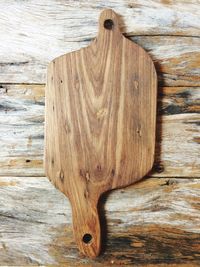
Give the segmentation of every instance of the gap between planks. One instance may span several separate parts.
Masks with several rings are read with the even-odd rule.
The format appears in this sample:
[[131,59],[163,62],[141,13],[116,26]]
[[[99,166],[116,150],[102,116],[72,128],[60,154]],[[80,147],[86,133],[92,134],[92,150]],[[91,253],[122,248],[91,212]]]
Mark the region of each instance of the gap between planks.
[[[18,86],[22,85],[23,86],[44,86],[47,84],[43,83],[16,83],[12,82],[10,83],[6,82],[2,82],[2,84],[0,81],[0,86],[4,86],[8,85],[9,87],[9,85]],[[187,87],[194,88],[198,88],[200,87],[199,85],[183,86],[185,85],[181,86],[172,86],[174,85],[166,86],[158,85],[158,90],[160,86],[161,87],[174,88],[187,88],[185,87],[189,88]]]
[[[172,179],[170,180],[177,179],[185,179],[183,180],[192,179],[198,179],[196,180],[200,179],[200,177],[196,177],[190,176],[187,177],[183,176],[172,176],[174,177],[166,176],[159,177],[153,176],[145,176],[140,180],[143,181],[149,179],[159,179],[157,180],[166,179]],[[46,178],[49,179],[46,176],[42,175],[28,175],[30,176],[19,175],[15,176],[17,175],[11,176],[13,175],[0,175],[0,179],[5,178],[24,178],[26,179],[31,178],[35,178],[42,179]],[[130,185],[123,188],[125,188],[129,187],[133,185],[135,184]],[[119,190],[117,189],[112,189],[115,190]],[[138,184],[140,182],[139,180]]]

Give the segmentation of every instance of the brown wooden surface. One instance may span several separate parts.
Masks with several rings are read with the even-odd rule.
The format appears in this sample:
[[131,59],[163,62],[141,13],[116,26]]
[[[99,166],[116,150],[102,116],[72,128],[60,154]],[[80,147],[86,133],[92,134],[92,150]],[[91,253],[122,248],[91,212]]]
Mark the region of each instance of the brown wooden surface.
[[46,175],[55,186],[69,198],[72,206],[74,233],[80,251],[90,257],[95,257],[100,253],[101,245],[100,227],[97,206],[101,194],[109,190],[127,186],[143,178],[152,168],[154,159],[156,120],[157,86],[157,79],[155,69],[152,61],[148,54],[140,47],[123,36],[119,28],[119,17],[112,9],[105,9],[101,14],[99,20],[99,32],[96,39],[86,48],[58,57],[49,64],[47,77],[45,109],[45,165]]
[[[200,266],[199,249],[200,229],[199,206],[200,163],[199,148],[200,125],[199,120],[200,100],[200,56],[200,5],[198,0],[190,1],[163,1],[157,0],[147,1],[139,0],[85,1],[29,0],[25,1],[17,0],[11,1],[1,0],[0,32],[1,36],[0,51],[0,174],[0,180],[0,266],[154,266]],[[44,104],[46,72],[47,64],[55,57],[87,46],[97,34],[97,18],[103,8],[113,8],[120,16],[120,26],[124,35],[143,47],[149,53],[155,64],[159,80],[156,155],[154,170],[150,175],[155,177],[122,190],[115,190],[102,198],[108,229],[103,228],[107,234],[106,251],[95,261],[87,260],[79,254],[73,239],[71,224],[71,211],[69,203],[65,197],[52,186],[44,176],[43,164],[44,132]]]

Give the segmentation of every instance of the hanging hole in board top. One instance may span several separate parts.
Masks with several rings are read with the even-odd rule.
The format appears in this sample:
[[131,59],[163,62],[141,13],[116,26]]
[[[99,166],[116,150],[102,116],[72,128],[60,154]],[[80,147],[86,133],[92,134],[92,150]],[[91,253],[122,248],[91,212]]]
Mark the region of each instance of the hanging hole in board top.
[[114,23],[112,19],[106,19],[104,22],[104,28],[110,30],[112,30],[114,26]]
[[92,240],[92,235],[88,233],[87,233],[83,236],[82,241],[86,244],[90,244]]

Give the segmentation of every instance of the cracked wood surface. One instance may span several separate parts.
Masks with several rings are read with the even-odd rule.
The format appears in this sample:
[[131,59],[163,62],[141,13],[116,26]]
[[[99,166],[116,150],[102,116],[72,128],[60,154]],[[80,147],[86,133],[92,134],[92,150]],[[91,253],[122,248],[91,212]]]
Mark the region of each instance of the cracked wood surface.
[[123,190],[115,190],[103,196],[100,203],[100,213],[107,215],[102,219],[104,238],[106,248],[105,253],[99,257],[95,261],[86,259],[79,253],[73,238],[71,224],[71,210],[69,201],[44,177],[0,177],[0,264],[16,266],[40,265],[79,266],[135,266],[149,264],[186,264],[197,267],[200,262],[200,184],[198,179],[187,179],[163,178],[159,179],[151,178],[142,181]]
[[[43,150],[44,128],[44,86],[40,85],[2,85],[0,89],[1,98],[0,99],[0,122],[1,140],[0,161],[0,175],[27,176],[44,176],[43,165]],[[188,177],[186,176],[196,177],[200,176],[199,138],[200,126],[200,88],[182,87],[162,87],[158,89],[158,105],[157,128],[156,157],[154,168],[150,175],[155,176]]]

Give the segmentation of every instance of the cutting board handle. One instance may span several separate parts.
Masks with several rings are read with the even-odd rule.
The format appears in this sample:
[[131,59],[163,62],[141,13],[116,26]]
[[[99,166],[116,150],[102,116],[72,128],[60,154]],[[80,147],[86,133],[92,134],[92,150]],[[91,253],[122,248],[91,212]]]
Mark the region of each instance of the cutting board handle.
[[91,258],[94,258],[99,255],[101,246],[101,234],[99,218],[97,207],[98,203],[98,199],[96,199],[96,196],[89,196],[87,189],[83,190],[79,187],[70,199],[71,204],[72,206],[73,224],[74,236],[76,240],[78,246],[81,252]]
[[[101,12],[99,20],[99,30],[97,38],[97,41],[100,41],[103,37],[103,41],[107,40],[110,41],[111,39],[111,35],[120,35],[122,36],[121,29],[120,31],[119,19],[118,15],[111,9],[106,9]],[[113,40],[113,36],[112,37]]]

